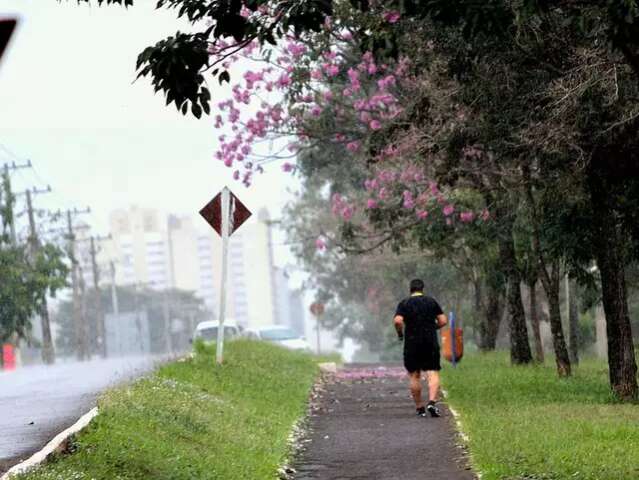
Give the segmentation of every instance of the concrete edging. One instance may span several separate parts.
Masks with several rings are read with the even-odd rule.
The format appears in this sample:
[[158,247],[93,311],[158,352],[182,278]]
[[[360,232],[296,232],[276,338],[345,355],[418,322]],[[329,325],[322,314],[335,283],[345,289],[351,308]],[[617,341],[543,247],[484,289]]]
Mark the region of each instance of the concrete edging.
[[[461,416],[449,403],[447,406],[449,410],[452,414],[455,420],[458,433],[459,433],[460,437],[465,444],[469,444],[469,436],[464,432],[463,427],[461,421]],[[473,470],[478,479],[482,479],[482,473],[475,468]],[[442,393],[445,398],[449,397],[447,390],[441,389]],[[471,457],[470,453],[468,457]]]
[[0,480],[8,480],[15,475],[24,473],[41,464],[52,454],[60,450],[71,436],[83,430],[98,414],[98,408],[94,407],[82,416],[71,426],[58,434],[39,451],[26,460],[14,466],[1,476]]

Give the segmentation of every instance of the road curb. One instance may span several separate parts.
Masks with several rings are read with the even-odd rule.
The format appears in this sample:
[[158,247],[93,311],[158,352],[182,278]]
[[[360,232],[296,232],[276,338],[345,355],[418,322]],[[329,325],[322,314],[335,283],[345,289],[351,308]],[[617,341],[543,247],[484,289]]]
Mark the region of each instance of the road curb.
[[14,466],[1,476],[0,480],[8,480],[15,475],[23,473],[43,463],[52,454],[63,450],[69,438],[82,430],[98,415],[98,408],[94,407],[82,416],[71,426],[58,434],[39,451],[26,460]]
[[[468,445],[470,439],[468,435],[464,431],[463,426],[461,422],[461,416],[449,403],[447,406],[449,410],[454,417],[458,433],[459,433],[460,437],[465,444]],[[478,479],[481,480],[483,474],[473,465],[473,471]],[[444,398],[448,399],[449,395],[446,390],[442,389],[442,393]],[[469,451],[467,452],[469,458],[473,458]]]

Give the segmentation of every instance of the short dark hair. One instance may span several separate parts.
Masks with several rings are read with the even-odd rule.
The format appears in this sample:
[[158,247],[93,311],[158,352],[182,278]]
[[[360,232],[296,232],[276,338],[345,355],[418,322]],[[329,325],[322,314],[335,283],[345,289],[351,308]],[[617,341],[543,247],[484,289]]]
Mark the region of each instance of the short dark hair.
[[411,293],[418,292],[423,292],[425,287],[424,282],[420,279],[412,279],[410,283],[410,291]]

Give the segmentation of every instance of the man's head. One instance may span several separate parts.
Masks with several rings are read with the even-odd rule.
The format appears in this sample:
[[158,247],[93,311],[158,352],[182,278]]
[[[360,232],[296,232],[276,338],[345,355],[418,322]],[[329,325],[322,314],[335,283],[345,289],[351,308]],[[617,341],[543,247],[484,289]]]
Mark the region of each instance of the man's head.
[[410,283],[410,293],[423,293],[425,287],[424,282],[420,279],[412,279]]

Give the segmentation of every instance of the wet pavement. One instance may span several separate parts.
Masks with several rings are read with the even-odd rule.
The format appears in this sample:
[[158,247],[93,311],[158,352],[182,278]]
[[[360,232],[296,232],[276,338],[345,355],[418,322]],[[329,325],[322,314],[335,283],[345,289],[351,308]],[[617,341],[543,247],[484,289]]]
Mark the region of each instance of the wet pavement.
[[472,480],[476,478],[468,466],[468,461],[455,429],[454,419],[445,405],[439,405],[443,412],[443,418],[420,418],[415,415],[414,404],[409,396],[408,385],[403,369],[396,367],[364,367],[356,366],[343,369],[322,387],[320,398],[312,408],[313,413],[310,419],[310,430],[303,450],[294,466],[296,472],[294,480],[353,480],[360,479],[389,480],[393,479],[410,480]]
[[83,414],[95,405],[96,398],[99,393],[110,386],[139,376],[151,370],[161,359],[147,357],[127,357],[118,359],[98,360],[81,363],[59,363],[51,367],[40,366],[26,367],[10,372],[0,372],[0,474],[41,448],[58,433],[73,424]]

